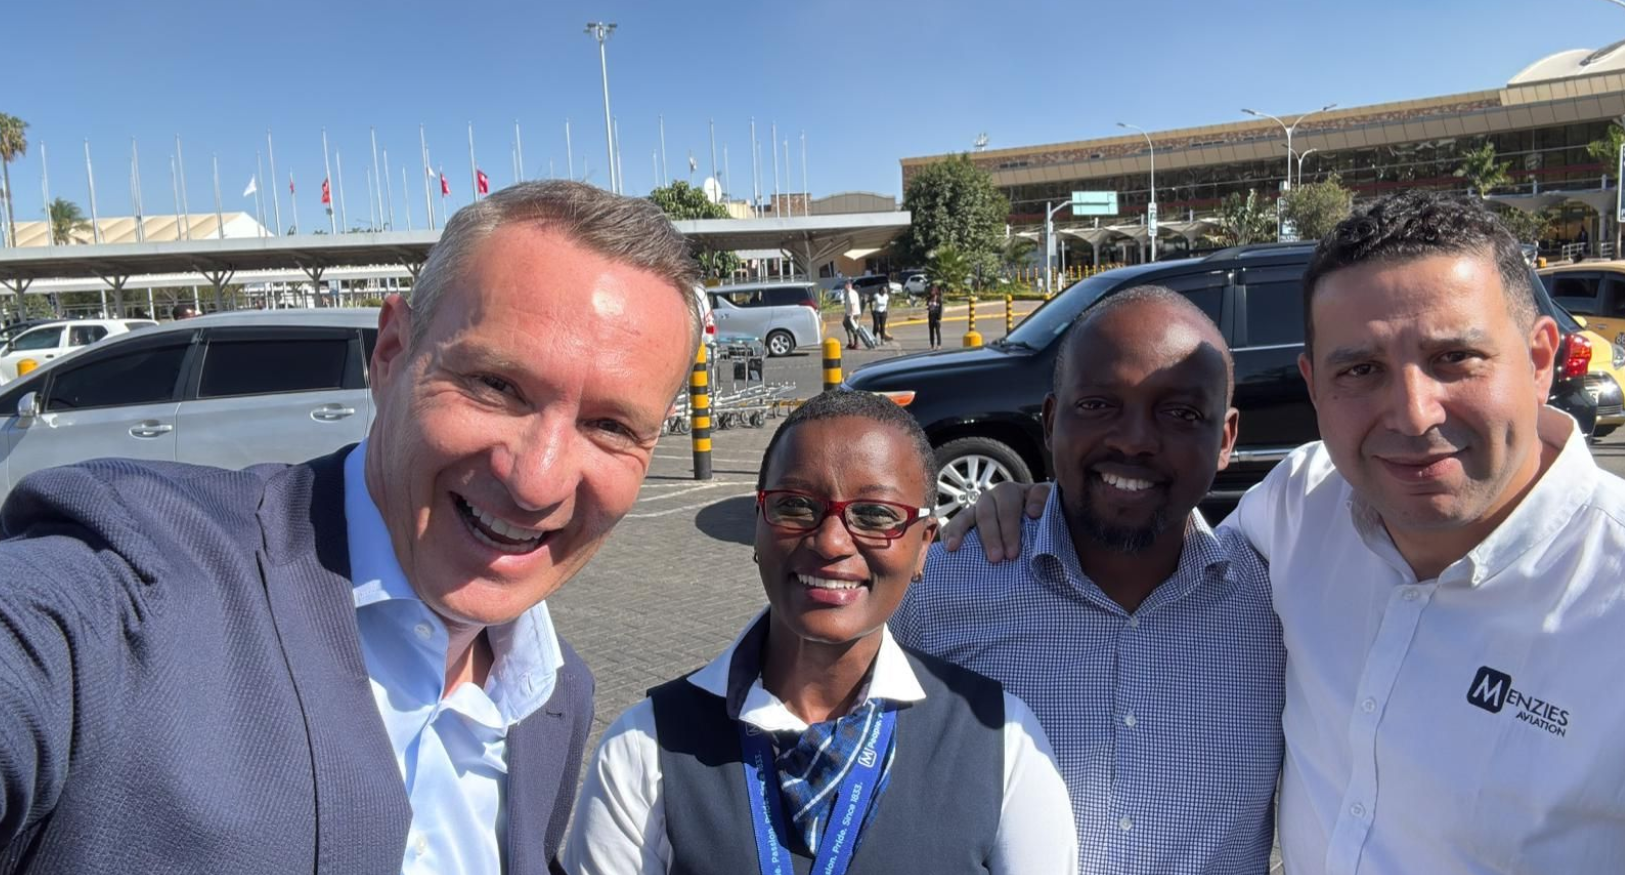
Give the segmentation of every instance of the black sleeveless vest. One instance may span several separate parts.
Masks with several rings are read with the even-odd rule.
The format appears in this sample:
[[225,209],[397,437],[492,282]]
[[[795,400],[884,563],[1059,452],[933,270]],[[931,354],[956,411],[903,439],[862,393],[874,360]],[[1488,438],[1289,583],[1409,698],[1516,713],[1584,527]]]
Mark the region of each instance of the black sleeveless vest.
[[[895,732],[896,755],[885,792],[852,860],[849,875],[949,875],[986,872],[1003,805],[1003,731],[1005,716],[1001,685],[988,678],[933,657],[904,650],[926,698],[899,708]],[[680,678],[650,690],[657,731],[667,836],[672,848],[671,875],[753,875],[760,869],[745,786],[738,733],[725,701]],[[792,850],[794,872],[807,875],[812,859]],[[781,836],[786,848],[800,845]]]

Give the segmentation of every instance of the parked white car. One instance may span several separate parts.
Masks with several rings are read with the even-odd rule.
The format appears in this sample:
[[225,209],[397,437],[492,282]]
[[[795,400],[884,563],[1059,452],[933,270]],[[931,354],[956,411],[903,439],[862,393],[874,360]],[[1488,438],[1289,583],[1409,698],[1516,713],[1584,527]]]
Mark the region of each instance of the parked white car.
[[816,348],[823,338],[818,286],[803,282],[727,285],[709,289],[713,309],[712,314],[719,335],[747,335],[761,340],[770,356],[785,356],[799,348]]
[[261,462],[297,462],[334,451],[364,438],[373,414],[368,384],[368,364],[377,335],[378,309],[328,309],[245,311],[205,316],[120,335],[56,359],[0,389],[0,498],[25,475],[41,468],[106,457],[188,462],[236,469]]
[[929,280],[925,273],[914,273],[907,276],[902,284],[902,291],[912,296],[924,295],[928,290]]
[[157,325],[156,321],[133,319],[88,319],[51,322],[25,331],[17,335],[0,349],[0,384],[16,380],[18,362],[31,358],[37,366],[105,338]]

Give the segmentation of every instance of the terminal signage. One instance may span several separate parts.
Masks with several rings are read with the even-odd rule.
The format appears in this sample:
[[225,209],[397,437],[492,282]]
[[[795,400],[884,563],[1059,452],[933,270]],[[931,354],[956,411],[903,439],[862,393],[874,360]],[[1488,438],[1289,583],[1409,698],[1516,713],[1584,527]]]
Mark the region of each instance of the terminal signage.
[[1152,237],[1156,237],[1158,230],[1158,221],[1157,204],[1153,202],[1148,205],[1147,220],[1148,235]]
[[1072,195],[1071,208],[1074,216],[1114,216],[1118,214],[1117,192],[1113,191],[1096,192],[1082,191],[1073,191]]

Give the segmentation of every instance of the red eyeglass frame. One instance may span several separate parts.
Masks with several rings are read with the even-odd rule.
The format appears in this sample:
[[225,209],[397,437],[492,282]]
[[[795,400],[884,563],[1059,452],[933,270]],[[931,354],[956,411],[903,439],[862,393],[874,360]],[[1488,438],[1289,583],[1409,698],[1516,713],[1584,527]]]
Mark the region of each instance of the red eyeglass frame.
[[[756,503],[758,512],[762,514],[764,522],[776,530],[804,534],[816,531],[831,515],[835,516],[853,539],[880,540],[890,543],[905,536],[909,528],[917,522],[931,517],[931,509],[877,499],[858,499],[837,501],[804,491],[786,489],[758,490]],[[773,522],[765,516],[765,502],[769,495],[794,495],[818,501],[825,505],[825,511],[809,528],[793,527]],[[844,512],[847,507],[859,503],[881,505],[905,511],[907,517],[896,534],[892,535],[870,532],[855,533],[845,519]]]

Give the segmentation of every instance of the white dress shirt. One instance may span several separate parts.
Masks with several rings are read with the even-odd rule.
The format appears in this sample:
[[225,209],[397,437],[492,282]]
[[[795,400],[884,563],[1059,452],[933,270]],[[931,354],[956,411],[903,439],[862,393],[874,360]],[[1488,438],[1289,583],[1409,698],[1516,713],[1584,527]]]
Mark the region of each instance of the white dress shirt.
[[1356,497],[1319,443],[1300,448],[1245,497],[1227,525],[1238,527],[1270,562],[1274,599],[1286,645],[1285,761],[1279,815],[1281,843],[1288,872],[1339,875],[1387,873],[1616,873],[1625,871],[1625,700],[1617,686],[1625,676],[1625,481],[1599,469],[1571,418],[1548,407],[1540,415],[1539,438],[1561,452],[1523,501],[1488,538],[1434,579],[1417,581],[1372,508]]
[[[552,693],[563,656],[545,604],[539,604],[510,624],[486,629],[494,659],[485,685],[464,684],[443,698],[449,637],[441,619],[418,598],[397,561],[385,523],[365,484],[365,441],[345,459],[345,506],[351,573],[361,647],[376,704],[389,735],[413,813],[401,870],[409,875],[499,873],[501,860],[499,825],[506,775],[505,742],[508,729],[543,705]],[[546,824],[509,824],[507,828],[542,829]]]
[[[574,823],[563,856],[566,871],[578,875],[664,875],[669,869],[671,847],[666,835],[656,723],[651,701],[646,699],[624,712],[605,734],[588,769],[576,806]],[[991,873],[1030,873],[1034,875],[1074,875],[1077,871],[1076,841],[1066,788],[1055,766],[1049,742],[1031,711],[1018,698],[1004,693],[1003,803],[990,866]],[[886,628],[864,701],[880,699],[914,703],[926,697],[903,651]],[[759,676],[746,694],[739,719],[770,732],[804,732],[809,726],[762,686]],[[729,668],[739,637],[722,654],[687,680],[715,696],[726,697]]]

